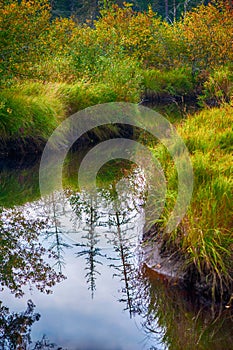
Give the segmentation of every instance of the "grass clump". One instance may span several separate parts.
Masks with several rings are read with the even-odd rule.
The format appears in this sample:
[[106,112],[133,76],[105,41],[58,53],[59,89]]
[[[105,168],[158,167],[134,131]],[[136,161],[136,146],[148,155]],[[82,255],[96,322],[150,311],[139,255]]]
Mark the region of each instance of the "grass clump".
[[61,107],[59,103],[57,105],[45,95],[30,94],[30,88],[26,94],[26,92],[15,89],[6,89],[0,93],[0,137],[4,140],[11,138],[22,138],[30,137],[34,138],[38,137],[43,138],[47,138],[51,133],[57,124],[57,119],[56,117],[59,112]]
[[23,140],[28,139],[43,139],[46,141],[55,129],[63,119],[78,111],[90,106],[103,103],[118,101],[122,100],[122,95],[118,95],[123,92],[112,84],[97,83],[93,84],[91,82],[63,83],[48,83],[43,84],[39,82],[24,82],[13,87],[0,91],[0,137],[3,142],[19,139]]
[[176,96],[183,96],[189,94],[193,92],[194,88],[193,78],[191,72],[187,67],[187,69],[181,68],[177,68],[170,70],[166,71],[156,70],[157,69],[146,70],[143,75],[144,79],[143,80],[143,85],[145,89],[155,93],[159,95],[166,94]]
[[[162,237],[169,248],[177,249],[184,258],[184,268],[187,274],[187,279],[193,282],[200,292],[209,297],[228,297],[232,294],[233,270],[233,240],[232,221],[233,213],[232,204],[233,200],[232,157],[232,146],[230,142],[233,136],[233,107],[226,105],[220,108],[204,110],[189,118],[178,127],[178,131],[186,144],[189,150],[194,172],[194,189],[191,203],[185,217],[176,231]],[[163,222],[165,222],[176,200],[177,177],[172,163],[163,147],[159,146],[155,151],[162,163],[166,162],[165,171],[168,181],[168,199],[164,213]]]
[[102,103],[111,102],[116,101],[117,97],[116,93],[108,86],[102,84],[98,84],[84,83],[80,82],[75,84],[66,84],[64,83],[59,85],[58,89],[58,93],[59,97],[65,106],[67,114],[69,115],[90,106]]
[[205,103],[211,105],[211,104],[220,105],[223,103],[233,101],[233,74],[232,67],[225,66],[220,69],[215,70],[209,75],[208,79],[204,82],[203,87],[203,92],[199,99],[202,104]]

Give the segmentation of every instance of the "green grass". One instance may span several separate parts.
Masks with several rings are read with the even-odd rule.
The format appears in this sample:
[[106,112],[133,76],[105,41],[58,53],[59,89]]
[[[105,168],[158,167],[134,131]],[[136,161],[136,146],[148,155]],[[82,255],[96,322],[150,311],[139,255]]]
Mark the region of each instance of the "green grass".
[[183,96],[189,94],[193,94],[194,90],[194,84],[193,79],[190,68],[175,68],[171,70],[163,71],[155,69],[147,70],[143,73],[143,79],[142,83],[145,90],[149,90],[154,93],[159,95],[166,94],[177,96]]
[[[76,112],[97,104],[119,101],[139,101],[140,92],[137,89],[137,97],[135,94],[135,88],[131,91],[128,85],[125,89],[122,85],[118,85],[115,79],[112,81],[104,83],[98,82],[93,83],[89,82],[65,83],[57,83],[25,82],[1,91],[0,94],[0,139],[4,142],[11,140],[21,139],[22,140],[30,138],[47,140],[54,130],[64,118],[68,117]],[[97,135],[99,130],[96,130]],[[125,80],[122,84],[127,82]]]
[[23,139],[28,137],[35,138],[43,138],[47,139],[51,133],[58,124],[58,116],[63,113],[63,107],[60,101],[55,97],[53,92],[47,86],[46,88],[41,84],[30,83],[14,87],[15,88],[6,89],[0,92],[0,138],[4,140],[21,138]]
[[[232,293],[231,286],[233,275],[233,224],[232,220],[233,214],[232,206],[233,198],[233,186],[232,145],[231,141],[233,136],[233,109],[229,104],[219,108],[204,110],[189,118],[177,127],[179,133],[185,142],[189,150],[194,172],[194,189],[191,204],[187,213],[180,226],[168,236],[164,234],[164,240],[170,248],[179,249],[179,254],[184,257],[184,269],[191,274],[197,274],[199,280],[204,280],[208,287],[213,297],[227,291],[228,296]],[[163,165],[168,181],[167,206],[161,221],[165,222],[175,202],[176,196],[177,181],[176,172],[166,151],[162,146],[158,146],[154,151]]]

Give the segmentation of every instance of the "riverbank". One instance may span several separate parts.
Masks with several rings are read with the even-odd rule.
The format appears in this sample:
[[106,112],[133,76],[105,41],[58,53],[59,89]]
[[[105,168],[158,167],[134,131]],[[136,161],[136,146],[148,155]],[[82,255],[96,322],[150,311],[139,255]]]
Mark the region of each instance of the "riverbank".
[[25,154],[35,153],[41,153],[48,139],[57,126],[67,117],[76,112],[90,106],[106,102],[115,101],[116,97],[113,92],[108,87],[101,84],[92,84],[78,83],[74,84],[56,83],[47,83],[27,81],[27,82],[15,84],[14,87],[8,88],[0,91],[0,156],[21,156]]
[[[135,103],[142,101],[157,103],[171,103],[185,106],[187,102],[201,106],[219,106],[225,102],[230,103],[233,94],[232,53],[231,41],[232,29],[232,8],[219,1],[204,6],[200,5],[186,13],[185,18],[181,18],[170,25],[159,17],[150,7],[143,13],[135,11],[130,4],[121,5],[103,6],[99,16],[91,25],[78,23],[72,18],[51,18],[51,8],[49,2],[45,0],[42,2],[32,1],[32,3],[14,1],[4,4],[0,9],[3,42],[0,70],[0,153],[8,155],[13,152],[24,153],[32,143],[31,152],[41,151],[42,146],[61,121],[72,114],[87,107],[101,103],[121,101]],[[14,141],[17,146],[12,148]]]
[[[173,122],[188,148],[193,165],[195,183],[192,202],[186,215],[179,227],[169,235],[163,234],[163,228],[176,200],[177,188],[177,175],[167,151],[161,145],[151,146],[151,150],[162,165],[167,179],[167,190],[166,206],[159,223],[154,222],[156,229],[154,236],[160,235],[162,251],[171,255],[175,252],[181,257],[183,270],[189,284],[214,301],[218,299],[228,301],[232,292],[233,265],[232,212],[232,121],[233,81],[232,64],[233,60],[231,40],[233,31],[232,8],[220,0],[206,6],[201,5],[186,14],[186,16],[170,24],[158,17],[150,7],[143,13],[135,12],[130,5],[120,6],[114,5],[101,11],[100,16],[92,25],[76,23],[73,18],[58,18],[52,21],[49,4],[45,1],[41,2],[13,1],[3,5],[0,10],[3,43],[0,66],[0,157],[19,157],[32,154],[40,155],[48,139],[54,130],[63,120],[79,110],[101,103],[122,101],[131,103],[160,102],[182,107],[185,117],[164,115]],[[202,110],[190,116],[185,109],[188,99]],[[94,130],[92,136],[101,139],[98,130]]]
[[[232,225],[233,209],[232,211],[233,196],[232,157],[233,134],[232,130],[233,120],[233,106],[225,105],[219,108],[207,109],[188,117],[177,126],[177,130],[188,148],[194,171],[194,187],[191,204],[184,218],[178,228],[168,235],[163,232],[163,228],[176,201],[177,189],[177,183],[176,172],[166,149],[161,145],[156,146],[153,151],[163,166],[167,180],[167,192],[166,207],[162,216],[159,221],[154,223],[154,229],[145,235],[144,243],[154,241],[160,247],[159,251],[163,256],[171,258],[170,262],[179,270],[177,277],[182,277],[188,287],[194,289],[201,297],[214,301],[223,301],[227,304],[231,298],[233,291],[233,261],[232,250],[233,244]],[[155,260],[154,265],[161,264]],[[149,265],[153,265],[153,260]]]
[[[162,165],[167,181],[166,207],[160,218],[158,223],[155,221],[149,235],[146,232],[142,243],[146,248],[145,262],[152,268],[165,275],[180,281],[185,286],[194,290],[198,296],[207,301],[222,302],[228,306],[233,290],[232,282],[233,276],[233,267],[232,248],[233,244],[232,231],[232,195],[233,191],[232,170],[232,154],[233,134],[232,130],[233,118],[233,106],[226,104],[218,108],[207,108],[176,121],[176,128],[188,148],[194,171],[194,189],[191,203],[187,213],[178,228],[170,234],[164,234],[163,229],[176,201],[177,187],[176,170],[166,150],[161,144],[151,146],[151,150]],[[154,252],[148,255],[148,248]],[[17,179],[17,189],[20,184]]]

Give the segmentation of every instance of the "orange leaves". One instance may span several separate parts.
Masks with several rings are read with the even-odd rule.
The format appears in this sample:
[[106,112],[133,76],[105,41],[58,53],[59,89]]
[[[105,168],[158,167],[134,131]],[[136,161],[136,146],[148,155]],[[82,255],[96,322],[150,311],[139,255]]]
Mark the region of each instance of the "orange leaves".
[[187,51],[191,61],[195,61],[197,66],[203,69],[210,68],[227,63],[233,59],[232,45],[233,43],[233,24],[231,11],[224,7],[219,8],[220,5],[216,6],[210,4],[207,6],[202,5],[188,13],[183,22],[180,23],[180,28],[182,29],[185,42],[187,46]]
[[27,1],[23,0],[20,4],[17,0],[8,4],[4,4],[0,9],[0,31],[1,53],[3,60],[4,69],[6,72],[10,72],[20,66],[20,67],[25,66],[26,62],[33,60],[36,50],[38,50],[39,37],[49,24],[50,15],[48,1]]
[[115,5],[108,11],[102,11],[101,13],[102,17],[97,21],[95,23],[96,34],[98,43],[102,46],[104,42],[110,44],[113,51],[117,53],[120,51],[126,56],[133,57],[144,62],[156,58],[155,52],[157,51],[160,45],[158,41],[162,41],[160,35],[163,24],[161,20],[156,17],[151,8],[150,7],[147,13],[134,12],[130,6],[128,6],[121,8]]

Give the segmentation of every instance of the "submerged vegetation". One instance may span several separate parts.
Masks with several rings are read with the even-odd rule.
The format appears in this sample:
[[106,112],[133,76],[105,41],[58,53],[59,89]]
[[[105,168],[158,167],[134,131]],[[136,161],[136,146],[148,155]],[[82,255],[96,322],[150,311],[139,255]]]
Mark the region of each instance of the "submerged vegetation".
[[[233,188],[232,176],[233,68],[233,53],[232,46],[233,34],[232,7],[229,1],[212,1],[207,5],[200,5],[186,13],[177,20],[170,23],[158,16],[150,7],[144,12],[137,12],[130,4],[103,6],[98,18],[91,22],[82,23],[75,18],[52,18],[49,3],[45,0],[28,0],[17,1],[11,0],[0,2],[1,51],[0,56],[0,155],[6,156],[11,148],[15,154],[30,151],[42,150],[45,142],[59,123],[74,112],[99,103],[122,101],[137,103],[143,98],[157,102],[184,103],[189,100],[203,110],[175,123],[180,134],[188,147],[194,170],[195,184],[192,203],[186,216],[177,230],[168,236],[163,236],[168,251],[177,250],[184,259],[184,268],[188,279],[198,288],[209,296],[229,299],[232,292],[233,266],[232,211],[231,207]],[[153,148],[153,152],[163,163],[168,182],[166,209],[160,223],[162,227],[176,199],[177,176],[172,163],[163,147],[159,145]]]

